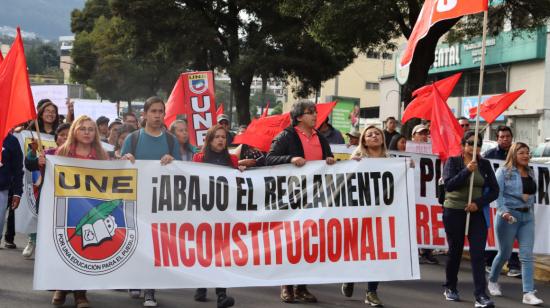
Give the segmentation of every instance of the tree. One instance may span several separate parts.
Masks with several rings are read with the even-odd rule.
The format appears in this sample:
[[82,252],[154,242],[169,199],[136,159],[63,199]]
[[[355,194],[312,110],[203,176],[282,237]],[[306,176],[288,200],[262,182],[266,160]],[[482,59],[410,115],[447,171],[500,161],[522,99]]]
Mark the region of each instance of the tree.
[[352,61],[355,56],[352,50],[334,52],[329,48],[323,47],[305,28],[301,18],[284,14],[281,5],[284,1],[194,0],[131,0],[112,0],[113,13],[131,24],[132,33],[136,38],[136,43],[133,47],[138,52],[146,52],[163,44],[174,58],[178,55],[187,57],[191,68],[195,70],[212,70],[216,69],[226,72],[230,78],[240,124],[248,124],[250,120],[250,86],[254,76],[285,79],[290,76],[299,78],[302,82],[297,90],[301,96],[319,88],[322,82],[334,76]]
[[[396,0],[392,1],[364,0],[337,1],[331,0],[287,0],[285,6],[287,13],[296,16],[301,16],[306,24],[306,28],[318,42],[322,42],[323,46],[338,51],[353,49],[362,52],[378,48],[395,48],[391,41],[401,36],[408,38],[417,19],[424,1],[420,0]],[[426,83],[429,69],[434,61],[434,53],[438,42],[441,37],[448,33],[450,39],[462,39],[480,34],[481,28],[481,14],[465,17],[440,22],[433,27],[425,38],[420,41],[416,48],[414,58],[410,66],[409,78],[402,91],[402,98],[407,105],[411,100],[411,96],[413,91]],[[531,30],[544,26],[550,15],[550,0],[511,0],[501,1],[495,0],[489,10],[489,33],[494,35],[501,31],[506,20],[510,21],[514,31]]]
[[46,71],[52,71],[52,68],[56,68],[59,69],[60,59],[57,50],[49,44],[39,44],[41,45],[36,45],[31,48],[27,50],[26,54],[28,69],[30,74],[45,74]]
[[275,115],[282,114],[283,106],[283,104],[279,102],[275,107],[274,105],[273,111],[272,109],[271,115]]
[[114,101],[126,100],[130,102],[138,98],[144,98],[156,94],[161,90],[167,93],[172,90],[173,83],[184,66],[168,59],[162,49],[155,49],[148,53],[139,55],[134,52],[135,37],[130,35],[129,24],[119,17],[111,15],[111,8],[107,0],[92,0],[87,2],[83,11],[75,10],[72,14],[72,29],[76,34],[72,55],[75,64],[71,69],[72,78],[76,81],[87,85],[95,89],[101,97]]

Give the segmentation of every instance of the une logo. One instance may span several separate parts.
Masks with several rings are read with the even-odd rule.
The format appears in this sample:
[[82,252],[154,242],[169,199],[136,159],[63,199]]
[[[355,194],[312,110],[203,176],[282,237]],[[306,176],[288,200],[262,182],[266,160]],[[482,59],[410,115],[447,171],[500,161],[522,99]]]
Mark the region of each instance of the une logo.
[[455,8],[457,5],[458,0],[440,0],[437,2],[437,6],[436,8],[438,12],[446,12],[451,10]]

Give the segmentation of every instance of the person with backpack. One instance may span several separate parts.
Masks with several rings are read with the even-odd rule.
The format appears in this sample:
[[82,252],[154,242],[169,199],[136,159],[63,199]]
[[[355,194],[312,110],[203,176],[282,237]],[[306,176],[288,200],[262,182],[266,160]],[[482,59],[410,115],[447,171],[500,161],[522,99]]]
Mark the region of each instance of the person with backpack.
[[[121,154],[121,159],[128,160],[134,163],[136,159],[145,160],[160,160],[161,165],[166,165],[170,163],[174,160],[181,160],[181,158],[178,141],[175,136],[163,129],[163,122],[165,114],[165,105],[162,99],[154,96],[147,99],[144,105],[144,113],[145,125],[140,129],[129,134],[126,138],[122,147]],[[146,307],[156,307],[155,290],[148,289],[144,291],[144,301],[143,305]],[[129,290],[130,296],[134,298],[139,298],[141,290]]]

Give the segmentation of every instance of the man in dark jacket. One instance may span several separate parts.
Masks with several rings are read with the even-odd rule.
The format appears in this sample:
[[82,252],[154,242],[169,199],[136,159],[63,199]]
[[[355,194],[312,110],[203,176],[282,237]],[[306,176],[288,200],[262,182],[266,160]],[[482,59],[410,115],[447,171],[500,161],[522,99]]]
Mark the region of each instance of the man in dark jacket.
[[[329,143],[315,128],[317,117],[316,105],[308,101],[299,101],[292,106],[290,113],[292,124],[283,131],[273,140],[270,151],[266,157],[267,165],[274,165],[291,163],[298,167],[305,165],[307,160],[325,160],[328,165],[332,165],[336,162],[331,151]],[[309,302],[317,302],[316,297],[308,291],[306,285],[285,285],[281,287],[281,300],[286,303],[291,303],[296,301]]]
[[[484,153],[484,158],[489,159],[506,160],[507,155],[510,148],[512,144],[513,136],[511,128],[507,126],[499,126],[497,130],[497,147],[489,150]],[[508,261],[508,266],[509,270],[507,275],[511,277],[521,277],[521,263],[517,252],[513,252],[510,257]],[[497,251],[486,251],[485,255],[486,267],[486,271],[490,271],[491,266],[494,259],[496,257]]]
[[2,160],[0,164],[0,240],[3,231],[6,214],[9,191],[11,188],[13,191],[13,195],[11,199],[11,208],[14,209],[18,207],[22,193],[23,181],[23,154],[19,142],[12,134],[8,134],[3,141],[2,154]]

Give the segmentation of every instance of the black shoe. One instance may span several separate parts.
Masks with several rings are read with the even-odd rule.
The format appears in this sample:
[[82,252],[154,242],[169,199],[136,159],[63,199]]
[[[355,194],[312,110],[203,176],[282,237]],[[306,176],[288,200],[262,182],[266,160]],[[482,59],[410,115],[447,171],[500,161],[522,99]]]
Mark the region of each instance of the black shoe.
[[453,290],[448,288],[446,288],[443,293],[447,301],[460,301],[459,295],[457,290]]
[[354,283],[343,283],[341,287],[341,291],[344,296],[347,297],[352,297],[354,289]]
[[439,264],[438,258],[437,260],[430,252],[430,254],[426,254],[421,256],[420,259],[420,264],[430,264],[435,265]]
[[495,307],[494,303],[488,296],[483,294],[484,295],[477,296],[475,300],[475,307],[485,308],[486,307]]
[[206,302],[207,289],[205,288],[198,288],[195,293],[194,296],[194,300],[200,302]]
[[233,297],[229,296],[228,296],[224,293],[222,293],[218,295],[217,303],[217,307],[220,308],[232,307],[233,306],[235,302]]
[[16,249],[17,247],[15,243],[6,241],[4,247],[8,249]]

